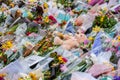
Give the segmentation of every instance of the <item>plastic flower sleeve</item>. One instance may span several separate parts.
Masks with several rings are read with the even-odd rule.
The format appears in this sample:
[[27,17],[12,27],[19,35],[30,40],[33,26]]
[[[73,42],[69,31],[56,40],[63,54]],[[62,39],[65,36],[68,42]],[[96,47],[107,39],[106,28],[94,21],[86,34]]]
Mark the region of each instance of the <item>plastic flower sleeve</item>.
[[[92,74],[95,78],[96,77],[102,74],[111,72],[113,70],[113,66],[109,65],[111,64],[106,63],[104,64],[94,64],[88,71],[88,73]],[[98,68],[98,66],[99,66],[99,67]],[[99,68],[100,67],[102,68]]]
[[117,0],[111,1],[113,0],[110,0],[108,4],[109,7],[116,5],[117,5]]
[[[96,60],[95,57],[92,56],[92,60],[93,60],[94,64],[91,68],[87,71],[92,74],[93,76],[99,76],[100,74],[107,73],[111,72],[113,70],[114,66],[111,64],[110,59],[112,55],[112,53],[111,52],[103,52],[101,53],[96,57]],[[99,68],[97,66],[101,66],[101,68]],[[98,70],[98,72],[95,71]],[[98,73],[98,72],[100,72]],[[106,55],[107,54],[107,55]]]
[[1,70],[0,69],[0,73],[4,73],[8,76],[6,76],[8,79],[12,80],[14,74],[16,74],[20,72],[24,72],[23,73],[27,70],[22,66],[22,63],[21,65],[19,61],[16,61],[14,62],[9,65],[5,67]]
[[72,75],[71,80],[98,80],[96,79],[89,74],[87,73],[77,72],[76,72],[72,73]]
[[26,30],[27,30],[27,26],[26,23],[24,23],[20,25],[16,30],[15,34],[18,35],[24,35]]
[[[86,33],[87,29],[88,29],[92,26],[92,22],[93,22],[95,17],[94,14],[90,14],[92,13],[88,14],[90,13],[82,15],[83,19],[84,19],[83,22],[81,29],[82,28]],[[91,16],[92,16],[92,17],[91,18]],[[90,20],[90,21],[89,22],[89,20]]]
[[[101,63],[108,62],[109,64],[110,60],[110,59],[112,55],[113,54],[109,51],[110,52],[102,52],[97,56],[96,57],[96,61],[93,63]],[[106,54],[107,54],[107,55],[106,56]],[[94,58],[93,57],[93,59],[94,59]]]

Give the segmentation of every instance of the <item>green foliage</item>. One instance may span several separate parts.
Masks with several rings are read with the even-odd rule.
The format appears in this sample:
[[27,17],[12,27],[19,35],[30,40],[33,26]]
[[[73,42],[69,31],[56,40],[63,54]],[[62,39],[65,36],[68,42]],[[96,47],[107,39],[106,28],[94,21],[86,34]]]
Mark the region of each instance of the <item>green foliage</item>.
[[110,29],[114,29],[113,28],[117,22],[114,18],[109,18],[109,17],[105,15],[106,16],[97,16],[94,21],[92,27],[99,26],[99,27],[104,29],[106,33],[107,32],[110,32],[112,30]]
[[28,27],[27,30],[27,32],[33,33],[32,32],[38,33],[38,27]]

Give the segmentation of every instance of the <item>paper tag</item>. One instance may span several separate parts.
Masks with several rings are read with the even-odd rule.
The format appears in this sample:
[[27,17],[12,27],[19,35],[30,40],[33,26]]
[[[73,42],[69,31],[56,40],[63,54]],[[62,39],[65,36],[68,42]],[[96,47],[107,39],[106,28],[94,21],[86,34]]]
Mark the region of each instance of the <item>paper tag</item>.
[[31,66],[36,63],[41,61],[46,57],[42,57],[35,55],[30,56],[28,57],[24,59],[26,60],[22,60],[29,66]]

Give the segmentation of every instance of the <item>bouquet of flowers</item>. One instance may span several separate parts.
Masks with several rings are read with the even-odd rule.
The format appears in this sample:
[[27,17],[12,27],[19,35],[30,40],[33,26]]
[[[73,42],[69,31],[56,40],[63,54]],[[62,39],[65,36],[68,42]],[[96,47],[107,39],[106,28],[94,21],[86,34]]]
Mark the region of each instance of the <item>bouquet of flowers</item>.
[[96,16],[96,17],[94,21],[92,26],[94,27],[97,26],[104,29],[106,33],[107,31],[109,33],[113,28],[117,22],[114,18],[115,17],[108,17],[107,15],[104,15],[100,16]]
[[50,69],[44,72],[44,80],[49,80],[47,79],[51,80],[55,79],[58,75],[59,77],[59,75],[61,72],[60,67],[61,65],[66,63],[67,61],[67,59],[63,57],[62,56],[57,54],[57,52],[53,52],[55,53],[51,53],[50,56],[50,57],[54,59],[54,60],[49,63],[49,67]]
[[55,46],[53,43],[53,38],[51,34],[52,33],[48,34],[41,40],[33,47],[30,49],[28,49],[24,47],[24,54],[23,52],[24,57],[30,55],[32,52],[34,50],[38,52],[38,55],[42,56],[46,56],[45,55],[53,50],[59,46]]
[[0,14],[0,23],[5,21],[6,17],[4,13],[2,11],[2,14]]
[[60,1],[57,0],[56,2],[61,4],[65,7],[71,7],[73,5],[73,1],[75,0],[58,0]]

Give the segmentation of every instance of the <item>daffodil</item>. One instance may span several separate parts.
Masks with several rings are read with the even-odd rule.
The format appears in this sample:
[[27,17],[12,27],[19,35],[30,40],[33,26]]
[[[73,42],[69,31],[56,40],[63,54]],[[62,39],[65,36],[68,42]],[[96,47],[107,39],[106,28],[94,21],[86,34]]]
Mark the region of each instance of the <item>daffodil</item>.
[[94,39],[91,35],[88,39],[91,41],[95,40]]
[[95,32],[98,32],[102,29],[100,27],[96,26],[93,28],[94,33]]

